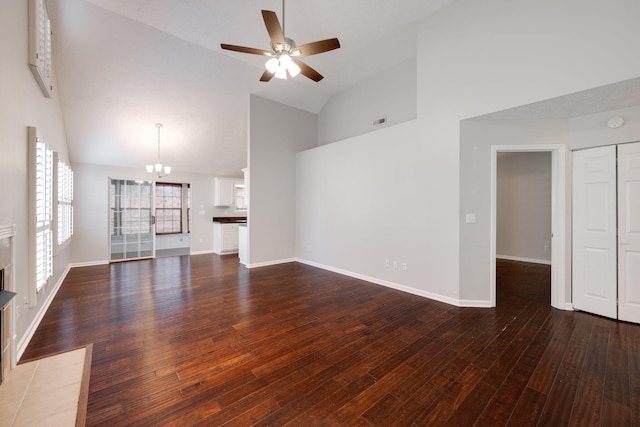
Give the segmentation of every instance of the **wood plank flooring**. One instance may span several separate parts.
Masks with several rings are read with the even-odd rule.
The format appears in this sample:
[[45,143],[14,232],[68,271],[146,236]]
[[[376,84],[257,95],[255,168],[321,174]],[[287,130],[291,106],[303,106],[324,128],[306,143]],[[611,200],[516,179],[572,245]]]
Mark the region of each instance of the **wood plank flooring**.
[[91,426],[249,426],[346,426],[423,426],[427,425],[476,426],[530,425],[623,426],[640,425],[640,327],[583,313],[559,311],[550,307],[550,267],[510,261],[498,262],[498,307],[494,309],[458,308],[297,263],[248,270],[238,264],[236,256],[198,255],[72,269],[26,350],[22,361],[94,343],[87,422]]

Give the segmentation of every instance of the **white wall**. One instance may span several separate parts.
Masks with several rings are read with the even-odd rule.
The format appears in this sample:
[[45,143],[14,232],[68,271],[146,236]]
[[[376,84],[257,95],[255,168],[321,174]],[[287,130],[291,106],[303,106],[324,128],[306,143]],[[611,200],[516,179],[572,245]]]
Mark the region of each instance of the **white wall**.
[[[365,159],[369,150],[379,150],[381,156],[389,155],[389,165],[375,173],[383,175],[360,190],[374,193],[376,183],[385,180],[395,182],[394,174],[409,174],[411,178],[405,181],[409,193],[428,200],[387,216],[381,221],[371,221],[362,217],[362,234],[370,237],[360,242],[349,242],[338,232],[323,236],[324,252],[339,252],[348,243],[355,253],[366,253],[382,228],[398,222],[413,224],[415,231],[393,241],[393,252],[411,254],[419,241],[420,248],[414,255],[418,260],[411,268],[411,275],[398,276],[396,282],[467,305],[484,304],[490,299],[489,280],[489,215],[479,215],[478,223],[461,235],[461,220],[465,212],[489,212],[488,154],[484,151],[477,152],[478,162],[461,166],[461,120],[640,76],[640,56],[629,54],[640,49],[640,29],[635,22],[640,14],[640,2],[633,0],[617,0],[610,2],[571,0],[564,1],[458,0],[420,23],[417,46],[417,123],[388,128],[389,133],[375,132],[325,146],[344,145],[345,152],[357,159],[357,151],[349,148],[355,139]],[[303,219],[313,211],[307,205],[330,206],[345,198],[344,194],[336,195],[332,184],[325,186],[317,179],[317,198],[301,200],[300,249],[307,247],[311,224]],[[313,176],[307,167],[319,172],[333,166],[321,147],[306,156],[319,158],[308,166],[300,165],[302,185]],[[408,143],[415,170],[409,172],[392,164]],[[360,255],[355,255],[355,260],[341,264],[346,270],[367,275],[382,274],[370,267],[362,268]],[[357,161],[350,170],[351,176],[358,176],[371,170]],[[550,138],[566,142],[566,124],[559,126],[559,135],[549,131]],[[461,167],[471,168],[463,171],[468,178],[461,182]],[[389,201],[398,205],[399,198],[394,194]],[[377,217],[377,211],[360,213]],[[469,238],[469,247],[459,247]],[[352,120],[347,113],[343,120]],[[386,193],[379,192],[382,201]]]
[[[75,179],[75,202],[74,219],[75,235],[71,247],[71,259],[74,264],[107,262],[109,258],[109,235],[108,178],[148,179],[143,165],[138,168],[121,168],[110,166],[74,163]],[[191,183],[192,204],[191,253],[213,252],[213,226],[212,217],[217,216],[233,216],[234,212],[227,212],[227,208],[214,206],[214,194],[213,177],[208,175],[178,172],[173,172],[167,177],[162,179],[161,182]],[[200,215],[201,205],[204,205],[205,215]]]
[[55,76],[55,57],[53,58],[54,72],[54,90],[52,98],[45,98],[35,80],[28,66],[28,2],[23,0],[8,0],[0,3],[0,51],[2,55],[0,62],[0,201],[0,225],[17,224],[17,234],[14,239],[15,251],[15,275],[13,279],[18,295],[14,301],[21,306],[17,311],[16,333],[18,344],[24,339],[37,317],[68,264],[68,250],[64,250],[55,256],[53,277],[50,282],[37,296],[37,305],[30,307],[24,303],[29,291],[28,226],[28,183],[27,126],[37,127],[39,133],[59,155],[62,160],[69,163],[64,124],[59,102]]
[[294,259],[296,254],[295,247],[296,223],[296,152],[316,146],[317,116],[310,113],[252,95],[250,99],[249,188],[248,232],[249,244],[249,266]]
[[[339,93],[332,95],[318,116],[318,145],[322,145],[362,134],[379,130],[384,127],[392,126],[416,118],[417,100],[416,57],[404,61],[374,75]],[[374,127],[373,121],[386,116],[386,124]]]
[[[490,248],[491,174],[491,145],[539,145],[543,144],[566,145],[568,140],[566,120],[491,120],[473,119],[462,121],[460,129],[460,215],[459,219],[460,235],[460,280],[468,299],[483,301],[490,299],[490,275],[491,257]],[[465,213],[476,213],[477,222],[469,225],[465,221]],[[567,275],[565,294],[570,296],[570,277]],[[570,227],[567,228],[565,239],[570,243]]]
[[[433,187],[443,185],[435,180],[430,183],[426,177],[429,173],[424,167],[424,158],[429,156],[429,149],[417,136],[417,121],[409,121],[383,130],[312,149],[298,154],[297,176],[298,224],[298,257],[305,262],[451,303],[457,303],[457,293],[438,280],[439,270],[431,268],[432,260],[443,263],[439,250],[449,242],[434,242],[431,237],[439,232],[438,207],[432,200]],[[403,262],[407,265],[406,271],[401,270]],[[392,268],[395,260],[397,268]]]
[[496,221],[497,228],[496,237],[496,252],[498,257],[534,262],[551,263],[551,202],[552,198],[551,171],[551,152],[503,152],[497,154],[497,169],[496,174],[497,198]]

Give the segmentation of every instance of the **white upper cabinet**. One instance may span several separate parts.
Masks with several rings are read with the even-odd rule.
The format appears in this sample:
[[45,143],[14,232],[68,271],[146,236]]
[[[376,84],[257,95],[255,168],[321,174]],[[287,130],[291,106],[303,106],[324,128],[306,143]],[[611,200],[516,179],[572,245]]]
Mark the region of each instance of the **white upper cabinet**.
[[215,177],[214,180],[214,206],[230,206],[234,204],[234,187],[235,181],[233,178]]

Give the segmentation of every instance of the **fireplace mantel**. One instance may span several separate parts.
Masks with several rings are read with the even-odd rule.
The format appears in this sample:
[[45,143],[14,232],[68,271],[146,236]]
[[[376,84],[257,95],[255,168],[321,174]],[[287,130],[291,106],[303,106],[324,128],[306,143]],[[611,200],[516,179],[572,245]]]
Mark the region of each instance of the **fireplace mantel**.
[[0,240],[10,237],[13,237],[16,233],[16,226],[14,225],[0,225]]

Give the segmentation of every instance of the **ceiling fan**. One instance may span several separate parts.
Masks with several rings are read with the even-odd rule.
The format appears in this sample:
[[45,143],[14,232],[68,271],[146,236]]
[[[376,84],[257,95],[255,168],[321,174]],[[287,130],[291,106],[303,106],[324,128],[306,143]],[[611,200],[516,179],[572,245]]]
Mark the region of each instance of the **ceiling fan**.
[[339,48],[340,44],[337,38],[328,39],[305,44],[297,47],[293,40],[284,36],[284,0],[283,0],[282,9],[283,22],[282,27],[275,12],[262,9],[262,15],[266,28],[271,40],[271,47],[272,51],[228,44],[221,44],[221,49],[271,57],[265,64],[266,69],[259,81],[267,82],[274,78],[287,79],[288,76],[294,77],[300,73],[317,83],[324,77],[314,69],[297,58],[318,54]]

